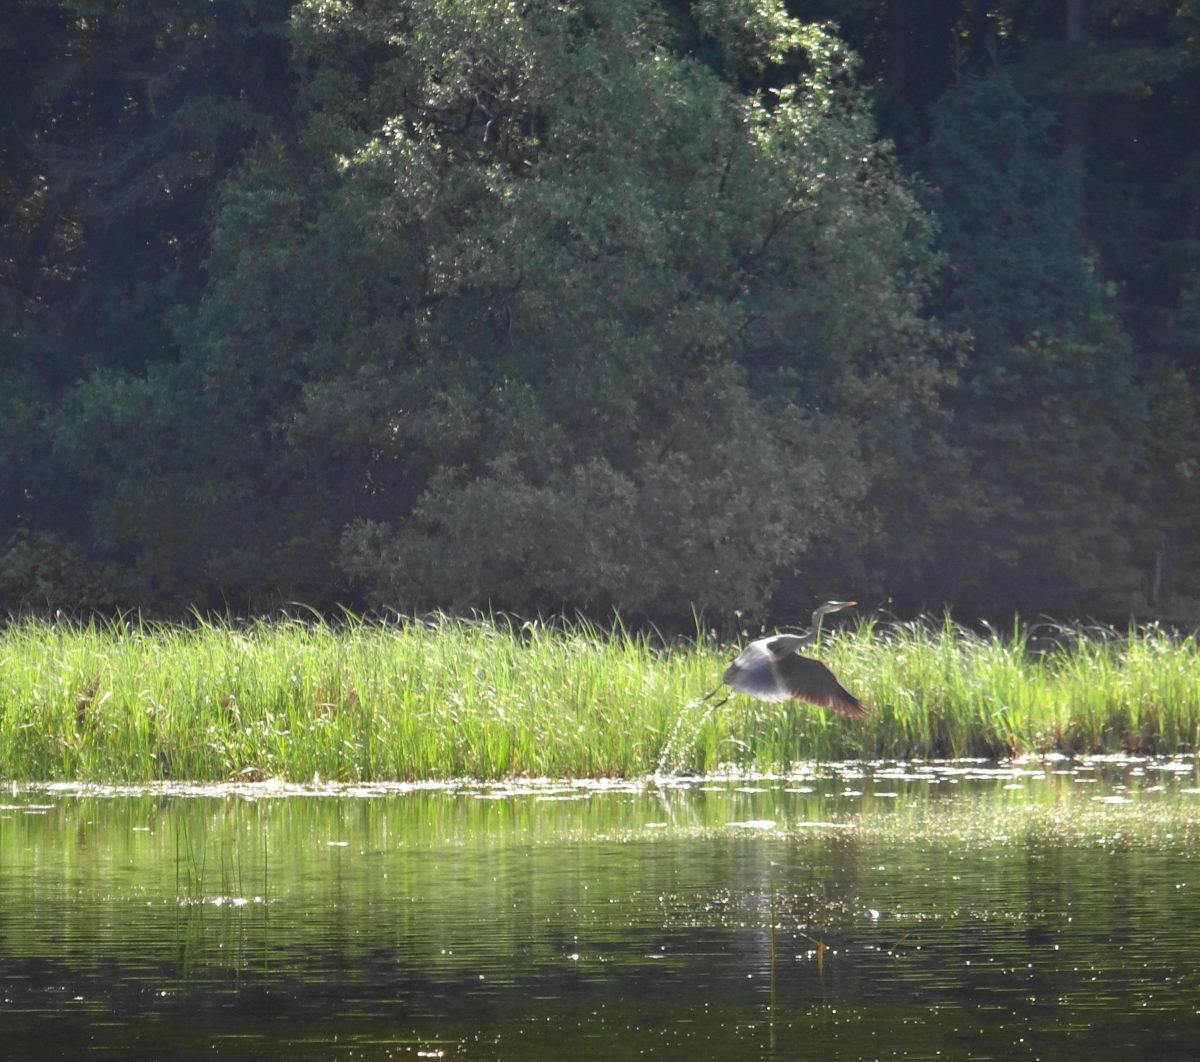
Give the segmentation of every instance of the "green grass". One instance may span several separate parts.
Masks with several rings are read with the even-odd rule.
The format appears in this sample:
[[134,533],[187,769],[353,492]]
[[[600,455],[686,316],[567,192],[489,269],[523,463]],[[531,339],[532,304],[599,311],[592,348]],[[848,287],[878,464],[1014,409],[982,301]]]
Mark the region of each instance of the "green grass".
[[699,637],[686,645],[664,648],[652,637],[617,628],[448,619],[385,624],[350,618],[334,623],[291,620],[180,625],[15,621],[0,631],[0,778],[20,780],[112,780],[261,778],[357,780],[527,776],[635,776],[653,772],[664,759],[668,768],[712,771],[725,764],[762,769],[814,758],[1004,755],[1050,750],[1179,752],[1200,746],[1200,657],[1194,637],[1180,638],[1158,628],[1053,632],[1052,639],[1020,627],[1003,636],[981,637],[951,623],[885,624],[869,621],[829,636],[820,653],[872,710],[863,725],[799,704],[763,704],[738,695],[713,712],[698,698],[715,685],[733,649]]

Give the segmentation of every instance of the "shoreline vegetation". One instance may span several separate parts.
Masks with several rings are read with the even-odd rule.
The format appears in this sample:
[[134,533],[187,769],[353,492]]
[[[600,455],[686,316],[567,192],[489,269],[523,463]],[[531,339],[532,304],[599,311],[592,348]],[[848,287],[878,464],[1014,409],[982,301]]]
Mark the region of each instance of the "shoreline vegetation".
[[703,701],[736,649],[703,633],[675,645],[625,628],[496,618],[377,621],[348,616],[338,620],[196,621],[188,626],[125,620],[84,622],[17,619],[0,630],[0,779],[15,781],[284,780],[366,781],[520,777],[636,777],[662,771],[711,773],[724,765],[769,770],[813,759],[1007,757],[1036,753],[1189,753],[1200,747],[1200,650],[1195,639],[1153,625],[1129,629],[1015,626],[1010,632],[981,635],[948,620],[898,623],[869,618],[826,634],[818,653],[871,710],[861,725],[803,703],[763,704],[737,694],[716,711]]

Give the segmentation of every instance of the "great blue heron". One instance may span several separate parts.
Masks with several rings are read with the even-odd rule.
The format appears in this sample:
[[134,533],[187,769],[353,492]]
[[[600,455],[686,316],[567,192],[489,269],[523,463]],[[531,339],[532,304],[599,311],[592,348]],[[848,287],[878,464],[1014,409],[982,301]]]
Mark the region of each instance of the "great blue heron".
[[[866,711],[858,698],[845,689],[825,664],[818,660],[798,654],[796,649],[818,641],[823,616],[856,605],[855,601],[829,601],[813,612],[811,630],[805,635],[777,634],[754,640],[729,664],[721,683],[760,700],[776,702],[799,699],[856,719],[866,718]],[[706,697],[713,697],[719,691],[719,686]],[[716,707],[728,700],[727,695]]]

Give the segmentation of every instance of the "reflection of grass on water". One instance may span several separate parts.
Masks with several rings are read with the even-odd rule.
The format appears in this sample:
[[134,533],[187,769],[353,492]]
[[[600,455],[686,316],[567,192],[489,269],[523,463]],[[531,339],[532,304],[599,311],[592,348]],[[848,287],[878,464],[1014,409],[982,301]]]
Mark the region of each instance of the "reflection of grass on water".
[[650,636],[588,626],[447,619],[386,625],[352,619],[336,624],[284,620],[250,624],[12,623],[0,633],[0,777],[23,779],[282,778],[375,779],[529,776],[632,776],[654,771],[672,734],[671,767],[706,771],[731,762],[746,767],[861,756],[1000,756],[1037,750],[1191,751],[1200,742],[1200,661],[1196,641],[1152,627],[1129,632],[1061,632],[1043,649],[1025,628],[1002,637],[980,636],[950,623],[884,624],[869,621],[830,636],[821,654],[873,711],[865,724],[855,724],[807,706],[763,704],[739,696],[709,715],[697,697],[713,686],[732,650],[701,640],[663,649]]

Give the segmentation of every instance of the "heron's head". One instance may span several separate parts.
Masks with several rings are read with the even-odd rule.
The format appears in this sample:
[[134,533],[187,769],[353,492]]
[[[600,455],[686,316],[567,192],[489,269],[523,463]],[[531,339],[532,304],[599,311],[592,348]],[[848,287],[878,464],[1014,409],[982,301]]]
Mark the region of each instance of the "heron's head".
[[840,611],[846,608],[855,606],[857,601],[828,601],[817,610],[817,613],[822,616]]

